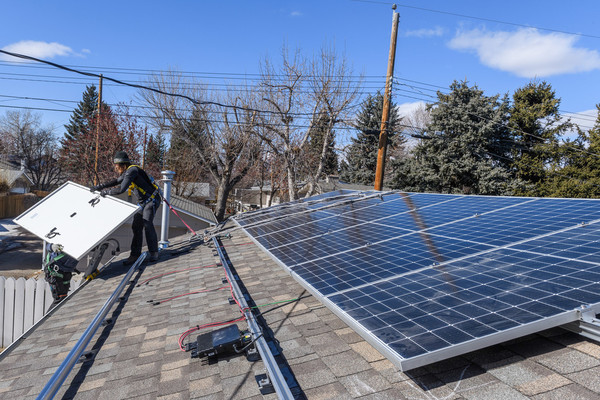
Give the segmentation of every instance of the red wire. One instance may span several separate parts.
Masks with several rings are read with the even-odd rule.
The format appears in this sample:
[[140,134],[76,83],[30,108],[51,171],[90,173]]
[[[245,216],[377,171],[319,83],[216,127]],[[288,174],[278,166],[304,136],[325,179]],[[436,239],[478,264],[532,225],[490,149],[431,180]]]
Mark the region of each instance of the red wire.
[[234,292],[233,291],[233,287],[226,270],[224,266],[223,268],[225,269],[225,276],[229,284],[230,290],[231,295],[233,299],[238,306],[242,315],[245,318],[242,306],[241,305],[235,296]]
[[183,342],[191,333],[204,328],[221,326],[225,325],[229,325],[236,322],[240,322],[246,320],[246,316],[242,307],[235,295],[233,291],[233,286],[230,280],[226,269],[224,265],[225,275],[227,282],[228,280],[231,295],[233,299],[238,306],[241,314],[243,314],[238,318],[233,320],[227,321],[209,323],[191,328],[186,331],[180,336],[178,341],[180,349],[184,352]]
[[197,234],[179,215],[175,210],[166,200],[167,199],[163,199],[164,201],[170,209],[183,223],[193,234],[193,236],[196,236]]

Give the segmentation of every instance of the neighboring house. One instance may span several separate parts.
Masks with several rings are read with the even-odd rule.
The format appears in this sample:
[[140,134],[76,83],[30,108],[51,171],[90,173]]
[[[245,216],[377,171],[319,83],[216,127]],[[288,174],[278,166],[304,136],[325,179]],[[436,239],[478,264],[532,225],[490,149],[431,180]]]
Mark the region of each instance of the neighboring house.
[[0,160],[0,179],[5,181],[8,184],[10,193],[19,194],[29,193],[33,182],[26,172],[24,164],[21,160],[20,167],[15,167],[15,164],[4,160]]
[[[244,212],[258,209],[262,207],[266,207],[271,197],[271,189],[270,185],[266,185],[261,188],[257,186],[249,188],[235,189],[233,195],[235,206],[237,212]],[[338,176],[332,175],[319,182],[319,190],[312,194],[326,193],[337,190],[372,190],[373,186],[350,184],[340,181]],[[299,183],[300,188],[298,194],[300,198],[305,197],[308,187],[302,183]],[[281,203],[281,198],[279,192],[276,192],[270,205],[276,205]]]
[[173,181],[173,192],[180,197],[183,198],[189,199],[201,204],[206,205],[216,200],[215,189],[211,184],[203,182],[189,182]]
[[[271,188],[269,184],[261,188],[257,186],[249,188],[236,188],[233,193],[234,204],[236,212],[244,212],[257,209],[268,205],[271,198]],[[280,203],[281,199],[277,191],[271,200],[270,205],[276,205]]]
[[[242,289],[244,299],[254,311],[274,359],[295,399],[483,399],[494,400],[517,399],[600,399],[600,345],[561,328],[554,328],[403,372],[330,310],[330,301],[316,298],[246,233],[230,221],[219,234],[224,236],[218,248],[211,242],[172,240],[177,244],[163,251],[158,262],[148,264],[133,275],[106,322],[94,335],[85,353],[68,373],[55,398],[96,399],[274,399],[278,396],[261,391],[266,366],[265,361],[233,353],[205,362],[180,349],[180,336],[191,330],[183,344],[197,342],[196,337],[240,318],[240,308],[233,300],[218,253],[225,252],[231,263],[235,280]],[[10,399],[33,399],[39,395],[105,302],[121,284],[125,271],[121,265],[114,265],[69,298],[0,356],[0,397]],[[311,234],[300,225],[303,218],[295,218],[293,241],[301,241],[300,233]],[[246,228],[252,227],[257,235],[265,234],[261,225],[248,221]],[[242,319],[236,323],[241,331],[249,328]],[[291,251],[284,254],[290,258],[302,256]],[[266,234],[274,243],[282,237]],[[275,225],[282,220],[274,218]]]
[[[335,175],[329,175],[323,180],[319,181],[320,193],[326,193],[338,190],[373,190],[373,185],[364,185],[347,183],[339,180],[339,176]],[[298,192],[300,196],[306,195],[305,194],[308,189],[307,185]]]
[[170,226],[175,226],[184,227],[183,221],[195,230],[203,229],[217,224],[216,217],[211,209],[197,202],[172,194],[170,203],[173,209],[180,214],[182,221],[176,216],[171,215],[170,220]]

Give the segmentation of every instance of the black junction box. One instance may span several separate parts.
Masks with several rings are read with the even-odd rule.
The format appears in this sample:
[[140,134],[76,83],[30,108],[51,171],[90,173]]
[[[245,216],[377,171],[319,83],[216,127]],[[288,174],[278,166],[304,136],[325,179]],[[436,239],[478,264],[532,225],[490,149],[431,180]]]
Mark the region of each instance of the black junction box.
[[192,357],[212,357],[219,354],[235,352],[235,346],[239,346],[241,343],[241,336],[238,328],[235,324],[214,331],[197,336],[196,342],[197,346],[195,350],[192,353]]

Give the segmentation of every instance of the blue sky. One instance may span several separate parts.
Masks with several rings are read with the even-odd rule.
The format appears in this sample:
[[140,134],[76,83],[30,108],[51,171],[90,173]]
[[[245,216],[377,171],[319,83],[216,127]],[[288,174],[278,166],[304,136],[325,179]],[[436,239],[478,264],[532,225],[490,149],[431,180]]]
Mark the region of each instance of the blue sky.
[[[384,87],[392,18],[391,3],[379,1],[328,0],[278,1],[106,1],[101,3],[81,1],[23,1],[3,2],[0,29],[0,48],[120,79],[139,83],[150,70],[175,69],[194,73],[210,84],[226,79],[235,82],[239,74],[257,74],[260,62],[266,55],[278,62],[282,44],[299,49],[309,57],[325,44],[332,44],[350,60],[356,74],[366,74],[365,91],[373,92]],[[535,79],[548,81],[562,100],[562,114],[572,114],[583,128],[589,129],[596,118],[595,105],[600,103],[600,32],[596,25],[600,2],[591,0],[573,2],[542,0],[492,2],[474,1],[409,0],[397,3],[400,16],[395,74],[397,81],[393,100],[407,113],[420,101],[434,101],[435,90],[447,88],[454,80],[465,80],[477,85],[488,95],[509,93]],[[42,65],[15,63],[0,54],[0,113],[24,107],[72,111],[87,85],[98,81]],[[103,91],[104,99],[109,104],[134,101],[136,90],[106,83]],[[33,110],[41,114],[44,125],[54,124],[60,137],[70,112]]]

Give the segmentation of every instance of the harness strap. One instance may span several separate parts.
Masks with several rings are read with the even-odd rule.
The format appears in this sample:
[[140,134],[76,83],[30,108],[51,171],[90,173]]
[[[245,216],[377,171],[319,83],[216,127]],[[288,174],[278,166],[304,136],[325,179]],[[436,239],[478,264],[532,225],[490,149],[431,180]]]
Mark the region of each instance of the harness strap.
[[[134,167],[138,167],[140,170],[144,172],[145,177],[149,184],[151,184],[155,189],[154,193],[150,196],[149,200],[153,199],[156,195],[159,188],[154,182],[140,166],[132,164],[127,169]],[[129,188],[129,190],[137,190],[142,196],[146,195],[147,192],[144,190],[139,186],[132,182]],[[145,205],[149,201],[145,201],[144,204]]]
[[65,256],[64,252],[53,257],[51,257],[51,254],[53,253],[49,253],[46,255],[46,259],[45,264],[48,265],[49,265],[54,262],[59,260]]

